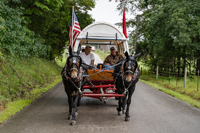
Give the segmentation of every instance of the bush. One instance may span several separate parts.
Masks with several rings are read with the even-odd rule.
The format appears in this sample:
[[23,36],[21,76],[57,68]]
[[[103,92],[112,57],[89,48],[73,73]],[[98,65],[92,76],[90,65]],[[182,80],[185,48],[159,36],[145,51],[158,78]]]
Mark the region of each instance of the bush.
[[[35,33],[27,28],[25,18],[21,15],[23,15],[22,10],[25,10],[21,7],[19,7],[13,8],[9,6],[9,1],[5,0],[4,0],[0,2],[1,11],[0,9],[0,51],[4,53],[7,55],[23,57],[30,57],[32,56],[41,57],[47,54],[48,50],[49,52],[51,47],[44,45],[44,41],[40,36],[36,36]],[[4,51],[1,51],[1,49],[4,49]],[[1,59],[1,54],[0,57]]]

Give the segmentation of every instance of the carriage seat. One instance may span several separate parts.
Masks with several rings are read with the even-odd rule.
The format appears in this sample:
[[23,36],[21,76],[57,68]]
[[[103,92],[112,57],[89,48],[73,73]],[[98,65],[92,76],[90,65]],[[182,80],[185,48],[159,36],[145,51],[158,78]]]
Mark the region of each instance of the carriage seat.
[[98,63],[97,66],[98,69],[103,69],[104,68],[104,64],[102,63]]

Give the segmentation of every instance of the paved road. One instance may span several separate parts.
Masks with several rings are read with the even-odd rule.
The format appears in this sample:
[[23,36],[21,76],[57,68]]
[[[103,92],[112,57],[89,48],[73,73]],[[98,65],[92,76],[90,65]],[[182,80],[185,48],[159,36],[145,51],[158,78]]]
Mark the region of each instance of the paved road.
[[77,120],[77,125],[73,126],[69,125],[70,121],[67,120],[68,112],[68,108],[67,97],[64,91],[63,86],[61,83],[58,84],[42,97],[0,126],[0,133],[74,133],[96,133],[100,132],[115,133],[200,133],[200,110],[193,107],[164,93],[145,84],[141,82],[138,82],[135,93],[133,94],[131,107],[130,112],[131,117],[129,122],[124,122],[124,116],[118,116],[116,109],[117,105],[117,101],[113,98],[109,99],[108,103],[104,105],[103,103],[96,99],[86,98],[85,97],[81,99],[81,105],[78,109],[79,114]]

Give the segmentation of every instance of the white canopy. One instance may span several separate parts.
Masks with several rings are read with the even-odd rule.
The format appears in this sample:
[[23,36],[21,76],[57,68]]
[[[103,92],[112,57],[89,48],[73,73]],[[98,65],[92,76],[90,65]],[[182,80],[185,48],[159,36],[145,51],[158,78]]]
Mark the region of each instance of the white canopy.
[[124,35],[118,28],[111,24],[104,22],[96,22],[89,25],[85,28],[82,31],[77,38],[74,48],[74,51],[77,51],[79,46],[80,45],[84,44],[101,45],[116,45],[118,53],[124,53],[125,51],[129,52],[128,47],[127,39],[126,39]]

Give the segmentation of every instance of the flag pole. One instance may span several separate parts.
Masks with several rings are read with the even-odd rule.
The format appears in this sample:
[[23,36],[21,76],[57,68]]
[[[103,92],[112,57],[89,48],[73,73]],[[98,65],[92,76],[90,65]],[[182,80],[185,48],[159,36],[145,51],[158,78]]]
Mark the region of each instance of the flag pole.
[[136,50],[137,40],[138,29],[140,20],[140,18],[141,17],[137,16],[137,21],[136,34],[134,48],[134,56],[136,54]]
[[73,52],[74,47],[73,46],[73,34],[74,22],[74,5],[72,8],[72,32],[71,36],[72,34],[71,39],[71,44],[72,42],[71,46]]
[[123,33],[126,38],[127,38],[127,34],[126,21],[125,10],[125,6],[123,9],[123,23],[122,21],[123,25],[122,23],[123,27]]

